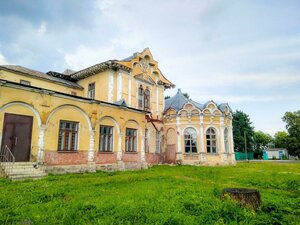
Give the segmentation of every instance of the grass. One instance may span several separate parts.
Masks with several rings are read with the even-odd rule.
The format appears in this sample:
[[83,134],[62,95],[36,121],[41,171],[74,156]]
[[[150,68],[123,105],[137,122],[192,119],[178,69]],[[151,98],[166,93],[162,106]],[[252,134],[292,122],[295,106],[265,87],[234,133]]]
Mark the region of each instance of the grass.
[[[35,181],[11,182],[0,178],[0,224],[120,224],[300,224],[300,164],[252,163],[240,163],[234,167],[156,166],[147,170],[135,171],[87,174],[51,175],[44,179]],[[262,198],[262,205],[257,212],[242,207],[238,204],[230,201],[220,201],[221,190],[228,187],[239,187],[254,188],[259,190]]]

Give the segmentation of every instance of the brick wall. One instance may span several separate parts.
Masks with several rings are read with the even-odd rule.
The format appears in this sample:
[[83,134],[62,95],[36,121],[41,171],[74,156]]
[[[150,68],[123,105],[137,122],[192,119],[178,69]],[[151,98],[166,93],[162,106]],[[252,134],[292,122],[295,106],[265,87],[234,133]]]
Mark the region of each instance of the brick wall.
[[145,156],[146,162],[150,164],[155,164],[162,163],[164,162],[164,158],[163,154],[157,153],[146,153]]
[[83,164],[87,164],[88,160],[88,153],[87,151],[69,152],[48,151],[47,151],[44,151],[44,162],[48,165],[72,165]]
[[117,161],[117,153],[101,153],[99,152],[94,154],[94,160],[96,164],[107,164],[116,163]]
[[123,154],[122,158],[123,162],[141,162],[141,156],[139,152],[137,153],[128,153],[124,152],[126,153],[123,152]]

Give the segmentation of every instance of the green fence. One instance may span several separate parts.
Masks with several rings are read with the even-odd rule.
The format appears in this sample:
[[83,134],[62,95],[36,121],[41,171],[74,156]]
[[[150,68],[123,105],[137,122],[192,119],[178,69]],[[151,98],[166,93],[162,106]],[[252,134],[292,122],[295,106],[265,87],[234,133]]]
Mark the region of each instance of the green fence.
[[254,158],[254,153],[252,152],[246,153],[248,154],[241,152],[235,152],[235,159],[238,160],[244,160],[248,159],[249,160],[253,160]]

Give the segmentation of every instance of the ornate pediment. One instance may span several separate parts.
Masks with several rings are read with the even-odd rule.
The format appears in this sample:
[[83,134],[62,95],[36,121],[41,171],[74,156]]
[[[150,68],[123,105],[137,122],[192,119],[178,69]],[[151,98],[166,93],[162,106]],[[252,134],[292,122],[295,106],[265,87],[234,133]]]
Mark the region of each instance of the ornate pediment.
[[145,82],[149,83],[150,81],[151,85],[154,81],[154,84],[162,85],[166,88],[174,87],[175,85],[170,82],[170,81],[166,79],[159,69],[158,66],[158,62],[154,60],[152,54],[148,48],[147,48],[143,50],[145,51],[134,53],[133,56],[127,58],[120,61],[119,62],[120,64],[128,66],[133,69],[132,70],[132,76],[142,80]]

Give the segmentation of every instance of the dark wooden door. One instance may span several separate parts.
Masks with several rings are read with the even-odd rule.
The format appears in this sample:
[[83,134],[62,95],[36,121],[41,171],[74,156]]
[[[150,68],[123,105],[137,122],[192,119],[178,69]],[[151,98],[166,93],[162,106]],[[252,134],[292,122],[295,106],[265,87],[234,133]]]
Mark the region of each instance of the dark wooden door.
[[31,141],[32,130],[33,116],[28,116],[6,113],[5,113],[4,117],[4,121],[2,141],[2,148],[6,145],[9,147],[13,154],[16,162],[25,161],[29,161],[30,157]]

